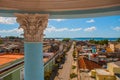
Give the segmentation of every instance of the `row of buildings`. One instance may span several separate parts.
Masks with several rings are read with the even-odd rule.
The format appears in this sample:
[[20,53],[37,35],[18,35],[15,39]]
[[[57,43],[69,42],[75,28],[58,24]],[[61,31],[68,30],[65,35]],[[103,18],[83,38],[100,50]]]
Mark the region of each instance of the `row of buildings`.
[[[88,42],[84,41],[78,41],[77,43],[76,41],[76,46],[78,54],[77,57],[78,55],[78,60],[79,70],[85,71],[87,70],[88,72],[87,73],[91,72],[90,73],[89,77],[90,76],[94,78],[92,79],[99,80],[120,80],[120,43],[118,42],[108,42],[107,46],[106,44],[101,45],[97,44],[92,44]],[[86,65],[81,64],[83,63]]]
[[101,68],[97,69],[91,70],[91,76],[95,78],[97,79],[95,80],[120,80],[120,61],[115,62],[107,63],[107,68],[105,69],[99,69]]
[[[23,42],[22,40],[16,41],[12,40],[14,41],[10,41],[6,42],[6,40],[4,43],[0,45],[0,51],[1,49],[0,56],[0,80],[24,80],[24,49]],[[59,65],[64,63],[65,57],[65,52],[69,50],[70,46],[71,46],[70,43],[60,41],[52,39],[50,40],[51,39],[46,39],[45,41],[44,39],[43,46],[43,56],[44,68],[44,72],[45,80],[49,80],[54,78],[55,76],[55,71],[56,73],[59,68]]]

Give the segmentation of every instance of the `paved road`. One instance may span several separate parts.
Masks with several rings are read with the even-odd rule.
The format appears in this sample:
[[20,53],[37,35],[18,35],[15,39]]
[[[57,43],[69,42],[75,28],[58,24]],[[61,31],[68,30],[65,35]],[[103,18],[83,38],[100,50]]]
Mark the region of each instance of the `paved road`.
[[67,59],[64,65],[63,64],[63,69],[61,69],[57,72],[59,73],[58,76],[56,76],[54,80],[69,80],[70,76],[71,66],[72,68],[71,64],[72,66],[73,56],[72,58],[73,48],[73,44],[71,48],[69,51],[68,53],[67,51]]

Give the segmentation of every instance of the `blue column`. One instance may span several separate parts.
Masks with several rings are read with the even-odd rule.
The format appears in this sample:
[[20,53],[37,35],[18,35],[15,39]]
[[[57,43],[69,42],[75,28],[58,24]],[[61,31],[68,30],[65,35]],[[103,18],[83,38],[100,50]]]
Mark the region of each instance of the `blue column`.
[[25,80],[44,80],[44,67],[43,58],[43,54],[42,49],[43,51],[42,47],[42,43],[40,42],[25,42],[24,45],[25,49],[24,47],[25,51],[25,66],[24,64],[25,70]]

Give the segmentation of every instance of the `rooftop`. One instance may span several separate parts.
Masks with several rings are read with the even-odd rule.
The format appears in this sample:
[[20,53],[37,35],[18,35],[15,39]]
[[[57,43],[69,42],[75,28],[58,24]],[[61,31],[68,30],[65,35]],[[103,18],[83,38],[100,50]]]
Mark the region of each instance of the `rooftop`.
[[98,73],[100,75],[111,75],[110,72],[104,69],[96,69],[96,73]]
[[120,61],[118,61],[113,63],[117,64],[116,65],[120,67]]
[[0,66],[4,64],[8,63],[12,61],[15,61],[16,60],[24,57],[24,55],[19,54],[21,55],[17,54],[1,54],[0,57]]

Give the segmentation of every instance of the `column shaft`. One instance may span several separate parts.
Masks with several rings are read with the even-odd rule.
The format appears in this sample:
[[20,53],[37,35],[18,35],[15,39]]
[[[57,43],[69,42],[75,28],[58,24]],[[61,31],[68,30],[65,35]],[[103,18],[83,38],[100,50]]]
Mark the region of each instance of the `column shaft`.
[[24,65],[25,69],[25,80],[44,80],[44,73],[43,58],[42,47],[42,43],[38,42],[40,43],[37,42],[37,43],[30,42],[29,44],[29,42],[25,42],[24,44],[25,48],[25,67]]
[[43,51],[42,47],[43,33],[46,27],[47,27],[48,19],[48,14],[16,14],[17,18],[17,21],[20,25],[21,26],[18,28],[22,28],[24,31],[24,41],[25,41],[24,45],[25,53],[24,51],[25,57],[24,57],[25,59],[25,66],[24,64],[25,70],[25,80],[44,80],[44,69],[43,56],[42,49]]

